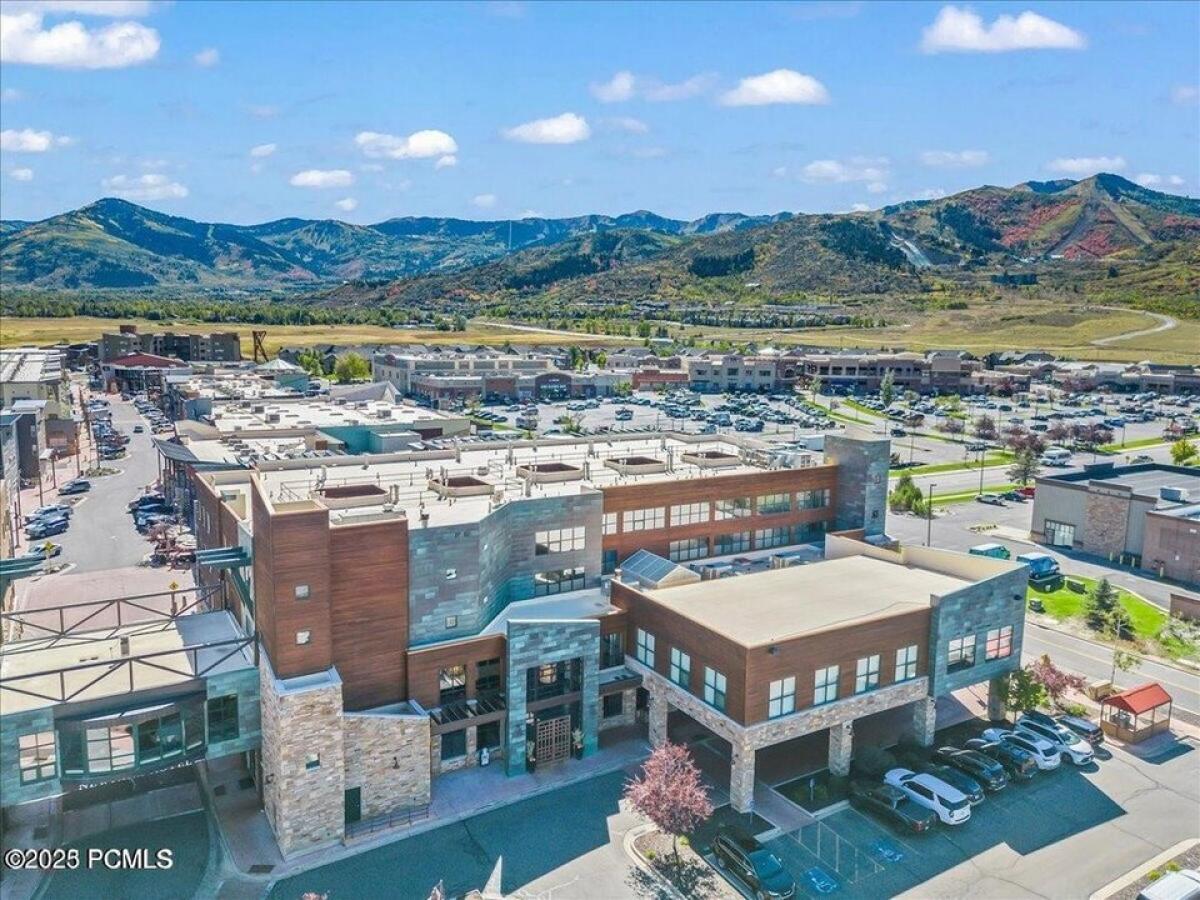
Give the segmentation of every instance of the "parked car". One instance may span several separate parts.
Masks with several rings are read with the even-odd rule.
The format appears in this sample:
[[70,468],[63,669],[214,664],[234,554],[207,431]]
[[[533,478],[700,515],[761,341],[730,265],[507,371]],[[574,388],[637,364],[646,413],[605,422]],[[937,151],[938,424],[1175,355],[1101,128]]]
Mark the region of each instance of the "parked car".
[[988,728],[981,734],[985,739],[1009,743],[1031,754],[1040,770],[1045,771],[1058,768],[1061,761],[1061,755],[1057,746],[1044,738],[1027,732],[1020,733],[1000,728]]
[[51,504],[42,506],[36,509],[30,514],[25,516],[25,524],[32,524],[34,521],[49,518],[64,517],[69,519],[72,513],[72,507],[68,504]]
[[59,490],[60,495],[69,495],[85,493],[91,490],[91,482],[86,479],[78,478],[70,481],[61,486]]
[[994,792],[1002,789],[1008,785],[1008,777],[1002,765],[978,750],[962,749],[948,746],[939,748],[934,752],[934,758],[943,764],[951,766],[976,779],[986,790]]
[[1018,718],[1015,728],[1018,734],[1024,732],[1043,739],[1054,745],[1059,752],[1077,766],[1090,765],[1094,760],[1094,752],[1091,744],[1073,731],[1056,722],[1048,724],[1036,719],[1032,719],[1026,714]]
[[37,540],[66,532],[69,527],[69,521],[64,517],[59,518],[49,518],[37,521],[25,529],[26,537],[31,540]]
[[750,888],[756,900],[786,900],[795,896],[797,887],[793,878],[776,855],[764,847],[753,837],[727,832],[717,837],[713,844],[713,852],[719,867],[729,871]]
[[136,498],[128,504],[128,510],[133,511],[143,506],[159,504],[163,504],[167,501],[162,493],[148,493]]
[[132,427],[133,433],[138,434],[144,433],[144,426],[139,424]]
[[970,800],[957,789],[928,774],[920,774],[904,768],[895,768],[887,772],[884,777],[884,782],[899,789],[917,804],[934,812],[943,824],[954,825],[963,824],[971,818]]
[[62,545],[48,540],[34,545],[26,555],[43,559],[52,558],[61,554],[63,550]]
[[1004,504],[1002,499],[999,494],[988,492],[977,494],[976,501],[978,502],[992,505],[1003,506]]
[[974,778],[957,768],[935,762],[924,763],[920,768],[920,772],[930,775],[956,789],[966,797],[973,807],[984,801],[984,790],[982,785]]
[[1058,723],[1074,732],[1095,747],[1102,745],[1105,739],[1102,729],[1092,721],[1082,717],[1067,715],[1057,717]]
[[871,813],[880,819],[902,830],[917,833],[928,831],[937,820],[936,814],[927,808],[919,806],[898,788],[888,784],[877,784],[865,781],[853,781],[850,787],[850,804],[856,808]]

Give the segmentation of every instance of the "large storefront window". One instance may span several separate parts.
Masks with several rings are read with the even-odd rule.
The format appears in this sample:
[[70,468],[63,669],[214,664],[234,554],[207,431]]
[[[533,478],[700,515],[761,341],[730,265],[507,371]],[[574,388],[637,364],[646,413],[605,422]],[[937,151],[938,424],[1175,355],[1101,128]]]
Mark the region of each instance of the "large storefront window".
[[56,741],[54,732],[40,732],[22,735],[18,738],[20,779],[22,784],[31,783],[54,778],[56,774]]
[[150,763],[171,758],[180,755],[183,750],[183,729],[181,715],[175,713],[156,720],[141,723],[137,730],[137,751],[139,763]]
[[[206,727],[206,698],[196,696],[175,704],[86,720],[62,720],[56,726],[63,777],[103,776],[144,768],[155,768],[181,758],[202,752],[207,744]],[[217,735],[230,734],[237,726],[236,697],[214,698],[217,705]]]
[[[208,729],[208,739],[211,744],[236,739],[239,735],[238,708],[237,695],[231,695],[223,697],[212,698],[207,701]],[[192,746],[191,728],[189,732],[188,745]]]
[[1073,547],[1075,532],[1075,525],[1046,519],[1044,529],[1047,543],[1053,546]]
[[586,585],[585,571],[583,567],[574,567],[569,569],[540,572],[534,574],[534,596],[544,596],[584,589]]

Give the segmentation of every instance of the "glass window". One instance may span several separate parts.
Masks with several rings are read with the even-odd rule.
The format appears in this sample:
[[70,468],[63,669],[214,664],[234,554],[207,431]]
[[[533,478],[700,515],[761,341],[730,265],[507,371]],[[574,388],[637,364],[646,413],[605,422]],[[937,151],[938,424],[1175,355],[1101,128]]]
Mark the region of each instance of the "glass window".
[[488,748],[489,750],[499,748],[501,744],[501,740],[500,721],[487,723],[477,726],[477,739],[476,744],[478,749]]
[[1075,525],[1046,519],[1044,526],[1044,531],[1047,543],[1053,546],[1061,546],[1070,547],[1074,545]]
[[814,683],[814,705],[820,705],[837,699],[838,691],[839,666],[831,666],[823,668],[816,669]]
[[801,492],[797,494],[798,506],[802,509],[810,509],[823,508],[829,506],[831,497],[830,489],[825,488]]
[[665,506],[625,511],[623,515],[623,532],[662,529],[664,526]]
[[751,547],[751,531],[729,534],[717,535],[714,540],[714,554],[719,556],[748,551]]
[[636,629],[636,646],[635,655],[636,659],[648,667],[653,668],[655,664],[655,636],[647,632],[640,628]]
[[603,514],[603,535],[609,535],[618,533],[618,514],[615,512],[607,512]]
[[751,497],[719,498],[715,504],[716,513],[714,518],[718,520],[746,517],[750,516],[752,511]]
[[613,632],[601,636],[600,661],[600,668],[608,668],[623,665],[625,661],[624,632]]
[[704,700],[718,710],[724,710],[726,703],[726,679],[725,675],[709,667],[705,667],[704,674]]
[[773,681],[769,683],[768,717],[775,718],[792,713],[795,709],[795,677],[788,677],[781,680]]
[[[143,764],[169,758],[182,752],[182,724],[179,714],[171,714],[156,720],[144,721],[137,726],[137,762]],[[114,769],[116,760],[114,755]]]
[[1012,640],[1013,626],[1004,626],[996,629],[992,629],[987,632],[985,648],[985,658],[989,660],[1005,658],[1012,654]]
[[536,532],[535,537],[535,555],[546,555],[552,553],[564,552],[584,549],[584,527],[553,529]]
[[698,502],[686,504],[674,505],[670,507],[670,521],[672,526],[678,526],[705,523],[709,521],[710,515],[710,502]]
[[801,543],[813,542],[822,540],[826,532],[828,523],[825,519],[812,522],[797,524],[794,529],[795,543]]
[[602,697],[602,716],[606,719],[622,715],[623,713],[623,695],[620,691],[606,695]]
[[616,570],[618,558],[618,551],[615,549],[604,549],[602,555],[602,574],[613,574]]
[[311,641],[311,632],[308,630],[296,631],[296,645],[308,645]]
[[708,545],[707,538],[700,537],[669,542],[669,556],[670,560],[677,562],[699,559],[708,555]]
[[790,530],[787,526],[774,528],[755,530],[754,544],[756,549],[765,549],[783,546],[789,544]]
[[975,661],[975,634],[969,634],[949,641],[947,657],[947,671],[951,672],[966,669],[972,667]]
[[441,734],[441,752],[440,757],[443,761],[464,757],[466,753],[466,729]]
[[918,645],[911,645],[897,650],[896,657],[895,682],[899,683],[916,677],[918,660]]
[[553,570],[535,573],[534,578],[534,596],[540,596],[550,595],[582,589],[586,586],[585,569],[580,566],[567,569]]
[[498,657],[478,662],[475,686],[475,693],[477,697],[483,695],[495,693],[501,690],[501,661]]
[[320,761],[320,753],[306,753],[305,768],[308,769],[312,769],[319,768],[321,764]]
[[25,784],[54,778],[57,773],[57,762],[56,739],[53,730],[22,735],[18,739],[20,783]]
[[757,510],[759,515],[767,515],[787,513],[791,511],[791,495],[787,493],[774,493],[776,494],[760,495],[757,499]]
[[236,739],[239,735],[238,708],[238,699],[236,695],[207,699],[208,739],[209,743],[214,743]]
[[669,677],[672,681],[686,689],[690,689],[690,655],[677,648],[671,648]]
[[855,693],[862,693],[877,687],[879,683],[880,655],[872,655],[867,657],[858,659],[856,665],[856,674]]
[[310,587],[306,584],[300,584],[295,586],[294,591],[294,595],[295,599],[308,599],[310,596]]
[[441,669],[439,675],[439,704],[443,705],[465,699],[466,695],[466,666],[460,664]]

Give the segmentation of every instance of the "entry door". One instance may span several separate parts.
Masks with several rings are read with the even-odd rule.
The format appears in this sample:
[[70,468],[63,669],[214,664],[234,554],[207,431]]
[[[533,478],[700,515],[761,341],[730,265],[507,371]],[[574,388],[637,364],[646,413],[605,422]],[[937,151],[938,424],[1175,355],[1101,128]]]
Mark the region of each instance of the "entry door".
[[361,787],[354,788],[345,790],[345,824],[349,825],[357,822],[361,820]]
[[537,725],[536,748],[536,757],[538,765],[556,762],[568,758],[570,747],[570,715],[539,721]]

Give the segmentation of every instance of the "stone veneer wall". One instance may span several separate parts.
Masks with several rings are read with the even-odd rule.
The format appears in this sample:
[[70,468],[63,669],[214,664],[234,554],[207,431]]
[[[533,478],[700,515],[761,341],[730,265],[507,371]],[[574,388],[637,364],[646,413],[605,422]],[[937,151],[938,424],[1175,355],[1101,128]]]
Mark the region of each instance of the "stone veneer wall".
[[[1023,643],[1028,570],[1024,565],[983,580],[934,600],[931,619],[929,674],[932,696],[942,696],[955,690],[995,678],[1019,667]],[[975,665],[952,673],[947,672],[948,641],[969,634],[975,635]],[[1007,657],[989,661],[985,659],[986,635],[988,630],[1007,625],[1013,626],[1011,654]]]
[[1089,490],[1085,503],[1082,543],[1086,552],[1106,557],[1124,552],[1131,498],[1129,491],[1116,496],[1102,489],[1093,487]]
[[526,753],[526,671],[540,665],[578,658],[582,658],[582,679],[580,697],[580,728],[583,732],[584,756],[592,754],[598,747],[599,665],[599,644],[600,624],[598,620],[545,620],[509,621],[506,641],[507,717],[506,767],[507,774],[514,775],[525,771]]
[[[603,731],[608,729],[635,724],[636,718],[636,687],[620,692],[622,696],[622,711],[620,715],[604,718],[602,714],[599,723],[599,730]],[[601,700],[601,713],[602,709],[603,700]]]
[[361,788],[363,818],[369,818],[404,808],[429,804],[431,795],[431,782],[428,758],[430,743],[430,718],[426,715],[411,715],[352,713],[343,716],[345,757],[345,789]]
[[[329,679],[311,687],[290,689],[276,678],[264,655],[260,668],[261,678],[263,805],[281,852],[285,857],[340,841],[344,837],[345,771],[341,684],[334,669],[323,674]],[[308,754],[318,754],[319,764],[311,769],[306,766]]]
[[844,531],[862,529],[867,537],[885,533],[890,453],[890,440],[860,440],[832,434],[826,436],[824,446],[824,460],[838,464],[837,485],[834,499],[836,516],[832,530]]
[[[596,492],[579,495],[512,500],[476,523],[431,527],[411,526],[409,532],[410,574],[410,643],[414,645],[478,634],[508,603],[533,597],[535,572],[583,566],[588,587],[595,585],[600,576],[602,533],[602,493]],[[535,556],[535,535],[539,529],[581,527],[585,528],[585,546],[583,550]],[[449,616],[457,619],[454,628],[445,627]],[[451,569],[455,577],[446,578]]]

